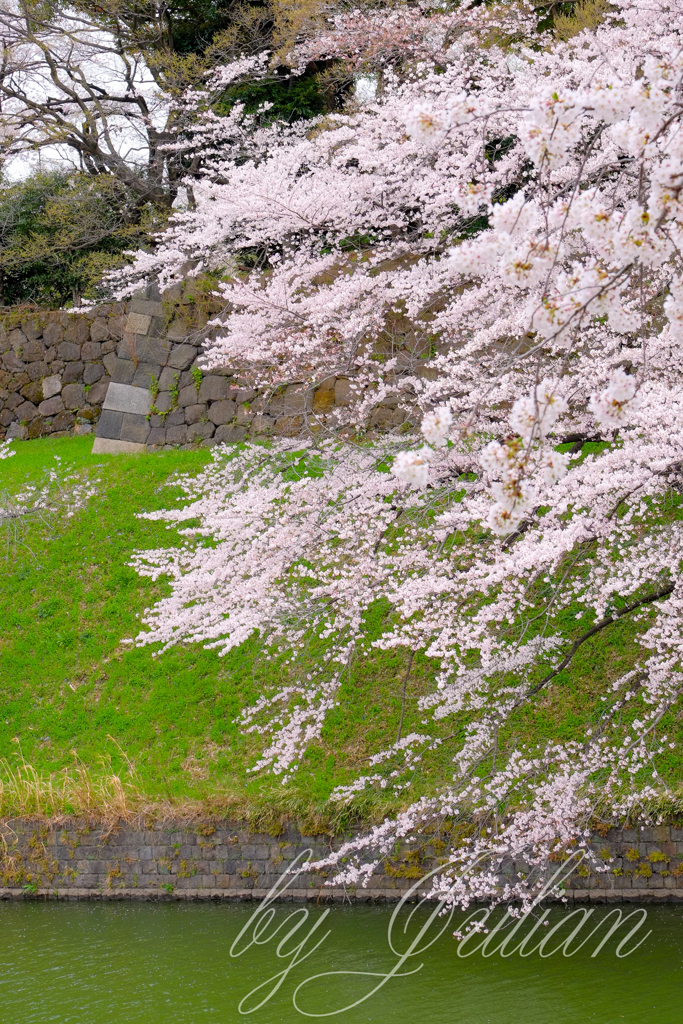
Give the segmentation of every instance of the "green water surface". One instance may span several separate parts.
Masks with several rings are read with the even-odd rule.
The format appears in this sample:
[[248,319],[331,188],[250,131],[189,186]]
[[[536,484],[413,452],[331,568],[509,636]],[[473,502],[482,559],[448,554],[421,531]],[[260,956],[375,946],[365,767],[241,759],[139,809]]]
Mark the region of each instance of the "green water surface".
[[[444,928],[443,934],[423,953],[408,960],[402,970],[416,973],[390,978],[374,995],[339,1014],[328,1015],[362,998],[398,963],[387,942],[392,907],[331,907],[323,921],[324,909],[278,905],[271,921],[255,916],[256,904],[46,903],[25,901],[0,903],[0,1021],[4,1024],[192,1024],[246,1021],[252,1024],[278,1024],[323,1019],[348,1024],[402,1022],[409,1024],[572,1024],[681,1024],[683,1020],[683,908],[662,906],[647,910],[647,922],[630,944],[634,945],[650,929],[651,935],[629,956],[617,957],[616,948],[634,922],[622,927],[594,958],[601,934],[573,956],[502,955],[460,957],[453,933],[462,917],[428,923],[429,911],[419,909],[403,931],[411,907],[403,910],[392,931],[395,948],[403,952],[422,927],[428,927],[420,944],[424,946]],[[275,986],[267,981],[298,958],[293,949],[303,941],[302,957],[329,931],[323,942],[307,958],[291,967],[278,991],[259,1009],[244,1014]],[[564,920],[556,945],[575,925],[566,921],[567,910],[553,909],[547,929]],[[317,978],[298,990],[299,1011],[292,1003],[293,992],[306,980],[327,972],[344,972]],[[583,937],[608,913],[600,907],[584,928]],[[277,957],[277,943],[299,922],[300,927],[281,948]],[[233,945],[240,930],[245,928],[242,941]]]

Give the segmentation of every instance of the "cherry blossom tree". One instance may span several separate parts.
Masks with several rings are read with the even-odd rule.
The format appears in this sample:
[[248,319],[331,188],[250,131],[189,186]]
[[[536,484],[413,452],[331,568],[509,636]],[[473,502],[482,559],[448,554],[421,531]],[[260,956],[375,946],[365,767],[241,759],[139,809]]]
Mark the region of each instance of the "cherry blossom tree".
[[[171,595],[148,611],[138,643],[204,642],[226,652],[257,630],[273,654],[287,658],[294,682],[241,712],[242,725],[265,736],[258,770],[272,769],[287,781],[335,701],[344,668],[366,640],[365,612],[380,598],[393,607],[392,624],[374,646],[420,652],[435,665],[433,691],[420,699],[424,728],[375,753],[368,773],[331,795],[348,803],[373,786],[403,794],[405,809],[331,856],[341,881],[363,881],[395,844],[439,823],[468,822],[468,839],[457,844],[433,891],[464,906],[475,896],[530,901],[561,851],[586,844],[592,820],[656,814],[676,795],[664,768],[683,688],[680,499],[683,459],[681,231],[683,227],[683,4],[620,0],[597,26],[562,41],[537,31],[532,11],[513,5],[436,13],[421,7],[399,12],[411,29],[402,36],[394,12],[343,15],[302,48],[301,61],[329,56],[376,82],[339,113],[308,124],[261,126],[235,108],[229,119],[206,118],[196,138],[210,156],[192,214],[179,215],[154,254],[140,254],[123,291],[153,272],[164,286],[179,278],[188,264],[220,270],[245,248],[259,254],[253,272],[235,275],[219,288],[226,305],[204,357],[208,368],[229,364],[263,387],[296,383],[306,392],[333,375],[350,380],[350,403],[334,423],[309,417],[309,439],[219,453],[201,477],[184,481],[188,506],[154,515],[171,522],[198,520],[183,548],[140,553],[139,571],[171,579]],[[599,706],[583,735],[521,750],[500,741],[519,711],[545,698],[585,642],[624,617],[631,621],[638,653],[628,671],[601,686]],[[414,764],[447,742],[454,755],[451,785],[410,803]],[[389,399],[405,409],[405,421],[383,437],[366,433],[374,410]],[[311,635],[328,642],[316,674],[296,678],[297,652]],[[503,885],[499,870],[508,861],[524,865],[523,876]]]

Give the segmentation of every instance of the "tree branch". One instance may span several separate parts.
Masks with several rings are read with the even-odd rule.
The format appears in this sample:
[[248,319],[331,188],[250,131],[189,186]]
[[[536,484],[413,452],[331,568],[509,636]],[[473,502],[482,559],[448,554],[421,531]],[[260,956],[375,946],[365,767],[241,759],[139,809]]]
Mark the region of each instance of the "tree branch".
[[527,699],[539,691],[553,678],[566,668],[581,645],[604,628],[642,606],[667,596],[672,593],[675,587],[675,583],[670,583],[656,592],[646,596],[621,609],[617,610],[614,614],[603,619],[575,641],[567,654],[556,668],[549,673],[525,695]]

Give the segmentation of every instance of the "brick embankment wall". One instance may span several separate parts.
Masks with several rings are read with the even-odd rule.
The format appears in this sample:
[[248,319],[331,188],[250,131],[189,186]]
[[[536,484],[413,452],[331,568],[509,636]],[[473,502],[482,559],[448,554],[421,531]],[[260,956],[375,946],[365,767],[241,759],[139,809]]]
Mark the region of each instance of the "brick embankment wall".
[[[112,830],[75,820],[53,826],[28,819],[0,824],[0,898],[46,897],[72,899],[262,899],[297,855],[310,848],[317,860],[342,841],[303,835],[292,825],[277,835],[253,834],[238,823],[171,826],[138,829],[123,825]],[[577,873],[566,882],[569,900],[599,902],[648,901],[683,901],[683,828],[668,827],[613,830],[604,836],[594,835],[593,846],[603,856],[614,857],[608,872],[597,875]],[[288,899],[334,901],[396,901],[430,869],[438,866],[446,845],[434,840],[423,849],[399,852],[371,879],[367,888],[329,888],[323,874],[301,874],[285,893]],[[514,875],[514,865],[506,866],[500,882]]]
[[[349,401],[350,383],[344,378],[329,378],[316,390],[303,393],[295,383],[268,397],[241,385],[230,368],[203,374],[198,367],[207,330],[195,329],[177,315],[168,299],[136,298],[127,303],[106,304],[82,313],[34,312],[19,320],[13,310],[6,311],[4,327],[0,327],[0,438],[21,439],[93,432],[97,438],[95,452],[140,451],[147,447],[206,444],[243,441],[251,436],[296,436],[308,425],[323,426]],[[407,417],[390,396],[373,412],[369,426],[379,430],[400,429]]]

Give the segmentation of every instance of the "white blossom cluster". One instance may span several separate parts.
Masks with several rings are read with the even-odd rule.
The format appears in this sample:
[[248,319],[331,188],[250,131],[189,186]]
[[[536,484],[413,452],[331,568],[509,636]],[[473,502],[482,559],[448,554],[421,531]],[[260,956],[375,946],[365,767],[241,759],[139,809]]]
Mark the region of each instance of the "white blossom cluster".
[[[376,647],[416,651],[434,665],[435,690],[423,700],[424,721],[409,744],[387,743],[372,768],[336,794],[344,800],[371,788],[403,789],[442,738],[453,758],[453,785],[417,800],[331,858],[343,880],[361,884],[396,843],[444,820],[476,822],[471,841],[453,850],[453,867],[472,866],[460,880],[446,868],[436,890],[461,903],[483,896],[528,898],[558,847],[585,842],[592,817],[645,813],[674,796],[662,770],[683,688],[683,532],[679,515],[683,465],[683,2],[616,0],[597,28],[560,43],[548,36],[526,46],[536,29],[534,13],[507,6],[346,14],[303,46],[308,59],[343,59],[352,73],[381,75],[382,91],[316,123],[261,126],[235,108],[227,119],[208,117],[196,132],[207,175],[193,185],[197,209],[177,216],[155,253],[140,254],[121,286],[129,291],[152,272],[165,284],[179,279],[189,263],[218,271],[242,248],[264,253],[262,264],[216,287],[226,307],[204,356],[207,367],[231,365],[248,380],[275,388],[295,380],[311,391],[331,376],[349,381],[349,404],[323,420],[313,411],[301,415],[310,437],[298,478],[291,476],[295,442],[218,455],[208,470],[186,486],[188,507],[155,515],[172,523],[197,519],[185,548],[145,552],[135,560],[140,572],[170,577],[172,594],[148,611],[138,643],[202,642],[229,650],[257,632],[288,666],[287,682],[241,713],[242,727],[264,735],[258,767],[288,777],[338,699],[343,669],[368,645],[363,616],[376,600],[388,602],[392,616]],[[615,681],[594,680],[605,707],[581,737],[524,750],[504,745],[520,712],[552,697],[591,629],[608,629],[618,617],[632,624],[637,664]],[[404,410],[384,438],[360,444],[378,409]],[[495,880],[505,858],[528,863],[527,879],[500,891]],[[316,672],[297,671],[311,636],[328,646]]]

